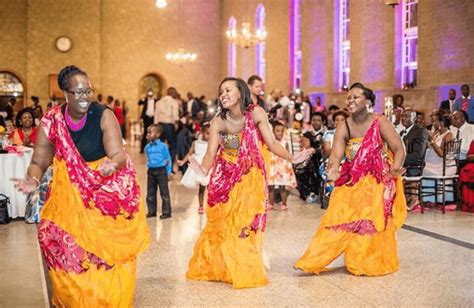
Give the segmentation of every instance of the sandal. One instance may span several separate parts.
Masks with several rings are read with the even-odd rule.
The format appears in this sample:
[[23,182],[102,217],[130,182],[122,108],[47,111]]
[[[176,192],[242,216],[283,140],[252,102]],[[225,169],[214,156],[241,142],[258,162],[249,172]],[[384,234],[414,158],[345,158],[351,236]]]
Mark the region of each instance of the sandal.
[[204,212],[204,208],[203,207],[199,207],[198,210],[198,214],[203,214]]

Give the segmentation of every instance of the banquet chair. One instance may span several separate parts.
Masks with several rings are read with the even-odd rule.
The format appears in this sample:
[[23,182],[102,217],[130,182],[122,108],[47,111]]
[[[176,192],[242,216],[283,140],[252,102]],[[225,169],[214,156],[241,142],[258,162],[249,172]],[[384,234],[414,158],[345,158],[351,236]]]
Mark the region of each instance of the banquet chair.
[[142,120],[130,120],[130,128],[131,126],[130,133],[130,142],[132,146],[140,145],[144,131],[143,124]]
[[422,179],[434,182],[434,187],[433,191],[427,191],[427,189],[432,189],[432,186],[427,186],[421,185],[421,197],[430,196],[435,196],[435,201],[438,205],[438,196],[441,195],[442,211],[443,215],[445,213],[446,199],[446,193],[452,192],[454,200],[459,199],[456,195],[458,192],[458,174],[452,175],[446,175],[447,168],[454,167],[458,170],[458,159],[460,151],[461,140],[454,140],[443,143],[443,158],[442,175],[436,175],[422,176]]
[[[422,215],[424,211],[421,186],[422,184],[422,178],[423,170],[425,165],[424,160],[420,160],[417,164],[411,165],[406,166],[406,170],[405,174],[402,179],[403,179],[403,183],[405,196],[412,196],[414,195],[418,197],[419,203],[421,210]],[[413,147],[413,141],[410,141],[407,145],[407,152],[411,152]],[[425,147],[422,157],[424,158],[428,147]],[[420,174],[417,176],[408,176],[411,174]]]

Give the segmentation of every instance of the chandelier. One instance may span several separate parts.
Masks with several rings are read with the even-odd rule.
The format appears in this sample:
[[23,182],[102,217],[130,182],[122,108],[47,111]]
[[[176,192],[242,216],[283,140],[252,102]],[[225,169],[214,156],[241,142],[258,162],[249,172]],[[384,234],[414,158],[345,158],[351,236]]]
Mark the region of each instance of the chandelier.
[[167,5],[167,1],[165,0],[156,0],[156,6],[160,9],[162,9],[166,7]]
[[166,60],[176,63],[180,64],[188,62],[194,62],[197,58],[197,53],[187,52],[182,48],[179,48],[177,52],[168,52],[166,55]]
[[[185,51],[184,48],[179,48],[177,49],[179,50],[166,53],[165,57],[167,61],[178,64],[182,64],[196,61],[198,55],[194,52]],[[182,8],[182,0],[179,0],[178,5],[178,31],[179,39],[182,43],[183,42],[182,33],[182,11],[181,6]],[[158,3],[160,0],[156,0],[158,5]],[[166,0],[161,0],[163,2],[166,2]]]
[[248,48],[257,44],[258,43],[264,42],[267,36],[267,32],[263,29],[259,29],[252,33],[251,26],[250,22],[243,22],[241,31],[239,32],[235,29],[230,29],[226,31],[226,36],[229,42],[234,43],[245,48]]

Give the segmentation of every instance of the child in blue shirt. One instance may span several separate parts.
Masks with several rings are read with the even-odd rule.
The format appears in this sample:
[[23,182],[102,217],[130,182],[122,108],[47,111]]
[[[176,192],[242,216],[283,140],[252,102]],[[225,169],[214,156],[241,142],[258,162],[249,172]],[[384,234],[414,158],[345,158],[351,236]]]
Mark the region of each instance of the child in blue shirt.
[[149,142],[145,147],[145,151],[147,158],[147,202],[148,212],[147,217],[156,217],[157,205],[157,186],[159,187],[161,199],[162,199],[162,214],[159,219],[166,219],[171,217],[171,210],[170,197],[168,183],[168,178],[172,171],[171,158],[168,145],[159,140],[163,130],[161,124],[152,124],[147,129],[147,133],[146,137]]

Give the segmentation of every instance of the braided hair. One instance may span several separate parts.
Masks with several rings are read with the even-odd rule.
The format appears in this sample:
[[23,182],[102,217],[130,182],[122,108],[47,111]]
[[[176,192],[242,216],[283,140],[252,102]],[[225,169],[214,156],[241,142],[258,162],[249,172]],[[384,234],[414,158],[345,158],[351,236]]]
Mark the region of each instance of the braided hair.
[[[223,79],[219,86],[219,96],[220,98],[220,89],[223,83],[227,81],[235,81],[237,87],[240,93],[240,104],[242,112],[243,113],[245,113],[250,105],[253,103],[251,97],[250,90],[245,81],[239,78],[231,77],[227,77]],[[219,98],[218,101],[218,106],[220,110],[219,116],[224,120],[225,120],[228,112],[228,109],[223,108],[223,105]]]
[[65,91],[69,89],[70,85],[69,82],[70,78],[74,76],[79,75],[87,76],[87,74],[79,68],[75,66],[71,65],[72,66],[67,66],[63,68],[60,72],[58,76],[58,84],[61,90]]
[[358,82],[355,83],[348,89],[351,90],[354,88],[358,88],[362,90],[363,90],[363,95],[371,102],[371,106],[372,108],[375,104],[375,101],[376,97],[372,89],[365,87],[362,83]]

